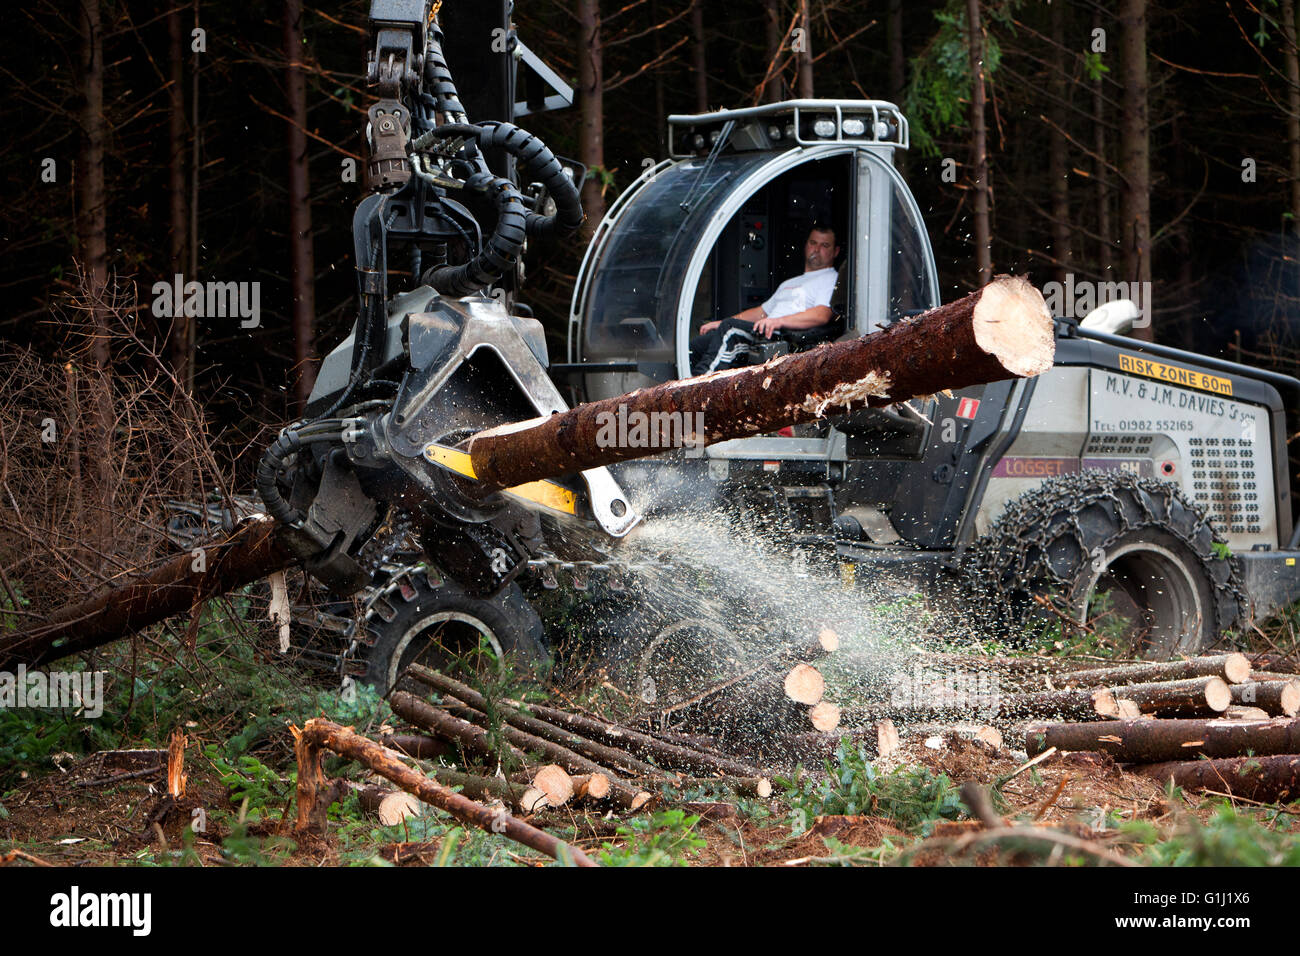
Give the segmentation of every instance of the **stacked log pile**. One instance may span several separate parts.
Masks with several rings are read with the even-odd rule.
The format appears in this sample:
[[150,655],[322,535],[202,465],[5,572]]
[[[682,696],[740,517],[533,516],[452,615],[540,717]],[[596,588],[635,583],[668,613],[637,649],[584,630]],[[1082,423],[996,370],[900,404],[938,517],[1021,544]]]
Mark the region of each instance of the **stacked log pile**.
[[1128,701],[1137,712],[1098,714],[1110,720],[1033,721],[1024,728],[1025,751],[1031,758],[1054,748],[1058,751],[1092,751],[1108,754],[1127,769],[1186,789],[1203,791],[1259,802],[1285,802],[1300,798],[1300,682],[1295,661],[1276,656],[1261,662],[1271,669],[1260,672],[1244,654],[1226,654],[1158,664],[1144,664],[1066,673],[1054,679],[1068,688],[1104,687],[1119,702]]
[[[468,824],[486,828],[553,857],[588,866],[592,862],[580,852],[512,814],[527,816],[573,803],[599,810],[633,812],[653,806],[662,794],[703,786],[725,787],[742,796],[768,798],[773,794],[770,779],[762,770],[725,755],[700,742],[666,739],[592,715],[514,701],[490,701],[468,684],[415,664],[404,675],[439,695],[437,703],[400,689],[390,693],[391,709],[418,732],[389,733],[376,742],[321,718],[294,730],[299,767],[297,831],[323,833],[328,806],[350,790],[356,792],[362,808],[390,826],[418,813],[420,802],[432,804]],[[326,750],[361,762],[374,776],[365,784],[325,780],[320,759]],[[462,764],[495,767],[492,775],[444,766],[459,752]]]

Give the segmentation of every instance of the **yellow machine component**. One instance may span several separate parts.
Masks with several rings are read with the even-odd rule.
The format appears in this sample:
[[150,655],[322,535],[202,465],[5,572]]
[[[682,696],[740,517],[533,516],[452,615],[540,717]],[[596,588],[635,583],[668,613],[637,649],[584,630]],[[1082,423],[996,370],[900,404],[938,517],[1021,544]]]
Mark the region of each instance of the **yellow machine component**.
[[[506,494],[567,514],[576,514],[576,494],[569,489],[550,481],[540,480],[505,489]],[[429,461],[461,476],[477,480],[469,453],[434,443],[425,447],[424,456]]]

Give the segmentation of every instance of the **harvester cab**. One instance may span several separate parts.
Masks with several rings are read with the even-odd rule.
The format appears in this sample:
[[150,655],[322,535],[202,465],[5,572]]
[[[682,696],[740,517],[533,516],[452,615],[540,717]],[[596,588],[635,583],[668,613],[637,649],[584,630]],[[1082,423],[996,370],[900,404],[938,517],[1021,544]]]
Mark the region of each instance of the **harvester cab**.
[[[1082,322],[1058,318],[1055,368],[1035,378],[982,385],[884,409],[866,409],[791,430],[719,443],[696,459],[678,452],[616,466],[613,472],[647,513],[705,506],[731,513],[785,546],[833,559],[846,580],[876,579],[887,570],[932,591],[957,580],[967,609],[999,628],[1036,612],[1049,591],[1061,597],[1045,619],[1118,620],[1134,652],[1159,655],[1197,651],[1300,595],[1300,525],[1293,525],[1283,394],[1296,406],[1300,383],[1292,378],[1118,335],[1146,316],[1116,288],[1082,311],[1100,307]],[[918,205],[893,164],[894,151],[908,147],[908,122],[893,104],[875,101],[800,100],[747,109],[669,118],[671,158],[650,168],[612,205],[587,251],[571,302],[568,362],[550,369],[581,400],[597,400],[690,374],[689,342],[702,323],[762,303],[781,280],[801,271],[800,248],[813,223],[830,224],[843,246],[831,328],[766,345],[764,357],[867,334],[940,304],[934,258]],[[1056,310],[1080,315],[1069,289]]]

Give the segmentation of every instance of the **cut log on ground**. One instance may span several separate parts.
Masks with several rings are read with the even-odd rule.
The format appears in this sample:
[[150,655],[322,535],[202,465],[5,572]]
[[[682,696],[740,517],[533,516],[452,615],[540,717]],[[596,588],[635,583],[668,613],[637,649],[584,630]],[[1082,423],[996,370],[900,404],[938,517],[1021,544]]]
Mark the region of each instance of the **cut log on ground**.
[[1132,721],[1035,724],[1025,730],[1025,750],[1032,757],[1054,748],[1061,751],[1092,751],[1110,754],[1118,761],[1128,763],[1152,763],[1194,758],[1200,756],[1219,758],[1238,756],[1249,752],[1265,755],[1300,753],[1300,720],[1278,719],[1256,722],[1217,720],[1140,719]]
[[1157,662],[1065,672],[1051,675],[1052,683],[1059,687],[1118,687],[1122,685],[1157,683],[1207,677],[1217,677],[1230,684],[1241,683],[1250,679],[1252,667],[1247,657],[1239,652],[1225,655],[1204,656],[1182,661]]
[[1273,755],[1163,763],[1136,767],[1135,771],[1162,782],[1172,782],[1183,789],[1214,792],[1263,803],[1284,803],[1300,799],[1300,755]]
[[653,760],[668,770],[725,774],[741,776],[758,776],[758,769],[734,759],[697,749],[701,744],[694,737],[664,732],[663,739],[590,716],[572,713],[547,706],[510,701],[512,706],[525,707],[540,719],[576,734],[607,743],[636,756]]
[[783,681],[783,689],[786,697],[796,702],[810,706],[818,704],[824,695],[825,683],[821,673],[811,665],[799,663],[787,673]]
[[418,816],[420,812],[421,802],[414,794],[377,785],[357,787],[358,800],[363,810],[376,817],[381,825],[390,826],[397,825],[406,819]]
[[1295,717],[1300,711],[1300,680],[1282,681],[1250,682],[1231,687],[1233,703],[1263,709],[1269,716],[1286,717]]
[[1134,702],[1144,714],[1165,717],[1212,717],[1226,710],[1233,700],[1229,685],[1220,677],[1203,677],[1159,683],[1134,684],[1111,688],[1113,696]]
[[602,800],[608,796],[611,788],[611,782],[608,776],[602,773],[580,774],[571,777],[574,800]]
[[298,827],[302,830],[324,830],[311,815],[310,809],[317,805],[317,788],[323,776],[320,769],[321,754],[326,749],[360,762],[406,791],[450,814],[461,821],[504,836],[558,860],[568,859],[578,866],[596,866],[582,851],[503,812],[495,812],[464,796],[456,793],[403,763],[399,754],[361,736],[349,729],[322,718],[313,718],[301,729],[293,728],[299,760],[298,791]]
[[68,605],[51,615],[45,624],[0,638],[0,670],[13,671],[19,663],[31,668],[108,643],[179,614],[189,613],[204,601],[253,582],[294,562],[279,542],[273,519],[263,516],[246,519],[228,539],[204,546],[206,571],[194,572],[194,556],[188,550],[156,568],[126,575],[75,604]]
[[686,777],[643,779],[636,782],[657,788],[665,786],[675,789],[690,789],[698,787],[724,787],[733,791],[738,795],[766,799],[771,797],[773,790],[770,779],[762,776],[749,777],[719,776],[717,777]]
[[575,788],[572,780],[567,772],[560,766],[553,764],[549,764],[538,770],[533,776],[532,787],[542,792],[545,796],[549,806],[558,808],[566,803],[574,796]]
[[406,691],[393,691],[389,697],[389,704],[395,714],[442,739],[460,746],[464,751],[493,761],[508,760],[516,766],[524,766],[525,761],[523,753],[508,743],[504,744],[504,753],[499,753],[487,731],[481,727],[453,716]]
[[829,732],[835,730],[839,725],[841,718],[840,708],[836,705],[824,700],[822,700],[808,709],[808,717],[814,729],[820,732]]
[[1260,708],[1252,706],[1232,705],[1221,715],[1222,719],[1258,721],[1267,720],[1272,716],[1266,711]]
[[[1042,373],[1052,367],[1055,341],[1052,320],[1041,294],[1024,278],[1002,276],[970,295],[861,338],[824,345],[802,354],[782,356],[760,366],[746,367],[660,385],[533,420],[489,429],[469,437],[467,447],[476,477],[490,486],[506,487],[639,457],[658,449],[747,437],[869,406],[883,406],[952,389]],[[630,413],[652,422],[696,422],[698,412],[703,418],[703,435],[687,428],[657,436],[649,449],[603,440],[609,421]]]
[[453,753],[454,749],[448,742],[431,736],[410,734],[385,734],[380,739],[380,743],[389,748],[396,750],[416,759],[431,760],[449,756]]

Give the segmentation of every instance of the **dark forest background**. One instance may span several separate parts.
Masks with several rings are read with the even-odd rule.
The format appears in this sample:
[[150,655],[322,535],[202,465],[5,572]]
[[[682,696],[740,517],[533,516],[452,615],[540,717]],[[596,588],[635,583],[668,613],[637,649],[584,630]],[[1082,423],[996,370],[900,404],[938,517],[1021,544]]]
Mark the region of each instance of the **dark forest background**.
[[[1293,0],[1207,2],[948,0],[519,0],[513,15],[519,36],[576,88],[574,107],[520,120],[554,149],[591,167],[584,194],[592,221],[643,169],[643,159],[665,156],[665,116],[800,96],[891,99],[903,105],[913,125],[913,149],[899,160],[932,231],[945,300],[978,285],[983,271],[1028,273],[1036,284],[1063,278],[1153,281],[1156,340],[1294,373],[1300,269],[1294,235],[1300,216],[1300,85]],[[98,289],[118,287],[141,337],[157,346],[235,445],[294,416],[316,359],[345,335],[354,317],[350,217],[362,187],[367,1],[148,4],[137,0],[38,0],[8,9],[3,38],[3,174],[0,336],[54,358],[69,348],[67,296],[75,292]],[[261,327],[245,331],[236,317],[172,325],[152,315],[150,286],[179,272],[188,279],[261,282]],[[553,334],[552,355],[561,355],[564,318],[582,243],[532,250],[524,294]],[[452,68],[487,54],[455,43],[456,0],[445,0],[442,16]],[[129,364],[107,339],[91,339],[91,360],[109,366]]]

